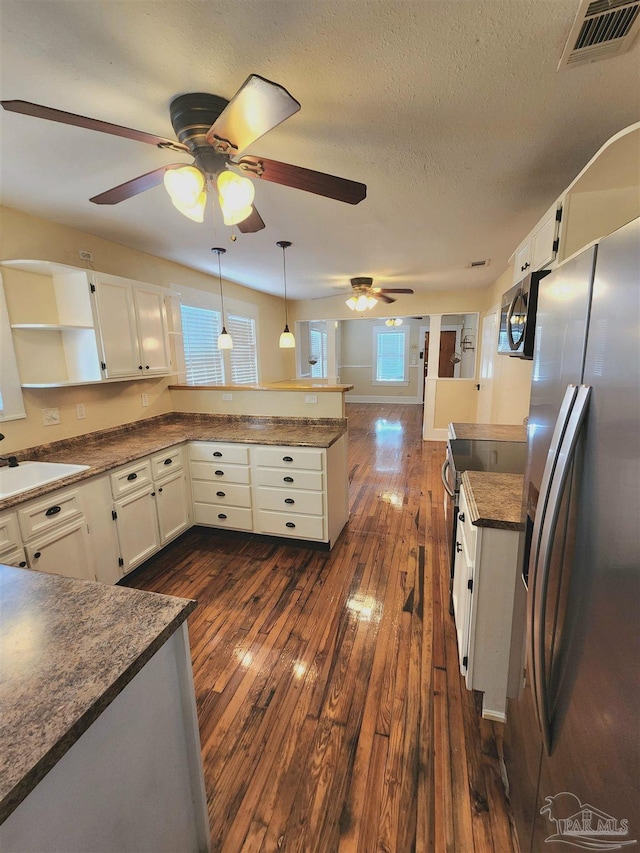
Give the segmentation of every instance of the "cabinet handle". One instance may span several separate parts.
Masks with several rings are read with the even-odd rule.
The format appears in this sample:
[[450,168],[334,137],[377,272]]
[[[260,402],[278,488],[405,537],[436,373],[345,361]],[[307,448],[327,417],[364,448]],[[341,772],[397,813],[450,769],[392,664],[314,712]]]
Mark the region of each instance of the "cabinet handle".
[[287,504],[294,504],[295,502],[296,501],[292,498],[285,498],[284,502]]
[[219,497],[225,497],[226,495],[226,493],[222,491],[219,491],[215,494]]
[[462,550],[462,545],[458,542],[456,542],[456,553],[460,553],[463,549]]
[[143,366],[141,365],[139,365],[138,368],[139,370],[143,370]]
[[42,552],[38,551],[33,554],[34,558],[37,559],[41,557],[41,553]]
[[294,478],[289,476],[285,476],[283,479],[283,481],[288,483],[292,483],[294,482]]
[[214,472],[216,476],[224,476],[224,471],[220,470],[217,470]]
[[172,464],[173,460],[170,458],[166,458],[163,463],[164,465],[168,465]]
[[286,522],[286,527],[291,528],[295,528],[295,523],[291,522]]
[[136,480],[138,475],[134,472],[135,473],[132,473],[127,476],[127,480],[130,481]]
[[49,516],[53,516],[57,514],[61,511],[61,507],[59,506],[53,506],[46,510],[45,515],[49,517]]
[[154,497],[156,494],[156,492],[151,492],[150,495],[152,497]]
[[28,565],[27,564],[26,561],[22,561],[19,563],[19,567],[24,568]]
[[218,451],[214,451],[212,455],[215,457],[220,458],[223,456],[222,452]]
[[521,267],[521,271],[523,271],[523,272],[530,266],[529,262],[527,262],[522,266]]
[[459,515],[459,519],[461,523],[464,523],[465,521],[465,515],[464,513],[460,513]]
[[145,368],[147,370],[151,369],[150,368],[149,365],[146,365]]
[[223,520],[227,519],[227,515],[223,513],[219,513],[221,514],[218,514],[218,518],[222,520]]
[[158,490],[159,494],[160,493],[164,490],[163,489],[161,486]]
[[294,459],[290,456],[284,456],[283,459],[284,462],[292,462],[293,460]]

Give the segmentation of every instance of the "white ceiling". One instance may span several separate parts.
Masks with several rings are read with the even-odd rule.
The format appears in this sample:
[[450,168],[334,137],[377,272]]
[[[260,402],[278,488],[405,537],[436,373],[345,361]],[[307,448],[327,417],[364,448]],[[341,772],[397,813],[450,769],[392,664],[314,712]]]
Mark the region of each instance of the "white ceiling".
[[[190,160],[142,143],[0,111],[0,200],[5,204],[204,271],[218,271],[210,247],[224,244],[223,275],[230,279],[268,292],[282,292],[282,256],[276,240],[292,240],[287,256],[288,288],[294,298],[330,295],[356,275],[372,275],[379,286],[409,286],[417,290],[486,286],[504,270],[512,250],[564,187],[611,135],[640,118],[639,41],[623,56],[556,73],[556,67],[578,7],[578,0],[167,0],[0,0],[0,98],[26,100],[173,138],[168,104],[178,93],[205,91],[230,98],[251,72],[283,84],[302,104],[301,110],[246,151],[364,182],[369,196],[357,207],[257,180],[255,204],[268,227],[230,243],[230,230],[215,224],[210,209],[202,226],[188,221],[175,210],[161,186],[112,207],[91,205],[89,197],[166,163]],[[488,270],[469,270],[467,263],[490,257]]]

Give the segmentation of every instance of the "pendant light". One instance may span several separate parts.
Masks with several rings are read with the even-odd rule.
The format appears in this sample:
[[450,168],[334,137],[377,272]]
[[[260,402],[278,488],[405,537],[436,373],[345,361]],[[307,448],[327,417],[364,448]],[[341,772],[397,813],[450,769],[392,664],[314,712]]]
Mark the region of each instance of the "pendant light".
[[294,336],[290,331],[288,325],[287,295],[286,284],[286,269],[285,250],[293,244],[289,241],[277,241],[276,245],[283,249],[283,268],[284,290],[285,314],[285,324],[284,329],[280,336],[279,343],[279,348],[295,348],[295,340]]
[[221,255],[225,253],[226,249],[220,247],[216,247],[211,250],[216,253],[218,257],[218,264],[219,280],[221,304],[222,330],[218,338],[217,345],[219,350],[228,350],[233,349],[233,344],[231,336],[227,331],[224,324],[224,313],[223,290],[221,272]]

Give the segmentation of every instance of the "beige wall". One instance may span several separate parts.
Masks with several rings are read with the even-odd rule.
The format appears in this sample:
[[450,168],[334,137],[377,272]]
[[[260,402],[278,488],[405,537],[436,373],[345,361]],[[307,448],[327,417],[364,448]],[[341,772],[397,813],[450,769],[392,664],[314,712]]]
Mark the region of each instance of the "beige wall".
[[[277,391],[243,390],[234,388],[232,392],[219,390],[190,390],[170,389],[172,411],[183,412],[238,414],[250,413],[257,416],[276,416],[318,418],[344,418],[343,392],[314,391]],[[222,400],[222,394],[232,394],[232,401]],[[308,395],[316,399],[315,403],[305,402]]]
[[[3,422],[2,431],[6,437],[2,444],[3,453],[57,440],[129,422],[171,410],[171,400],[167,386],[176,378],[166,377],[161,379],[79,386],[57,389],[25,390],[24,396],[27,419]],[[5,207],[0,207],[0,259],[37,259],[79,266],[78,249],[92,252],[96,270],[162,286],[179,285],[210,291],[218,285],[216,278],[68,227]],[[260,380],[264,382],[280,381],[296,376],[293,352],[279,350],[278,343],[282,320],[282,299],[229,282],[225,284],[225,294],[230,298],[252,303],[258,307]],[[24,274],[6,268],[2,270],[10,316],[13,322],[26,322],[33,307],[24,301]],[[41,408],[60,408],[61,424],[43,427]],[[52,309],[43,298],[38,307],[40,322],[45,322],[45,314]],[[76,403],[85,403],[87,418],[76,420]],[[142,407],[141,396],[143,392],[149,395],[149,407]]]

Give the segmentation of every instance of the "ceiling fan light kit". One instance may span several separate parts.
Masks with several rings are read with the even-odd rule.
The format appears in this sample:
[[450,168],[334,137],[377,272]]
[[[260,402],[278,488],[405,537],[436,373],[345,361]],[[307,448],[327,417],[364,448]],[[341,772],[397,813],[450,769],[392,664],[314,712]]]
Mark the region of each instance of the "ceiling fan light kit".
[[350,309],[358,312],[362,312],[373,308],[379,300],[384,302],[390,304],[397,300],[388,296],[389,293],[396,293],[413,294],[414,290],[407,288],[373,288],[373,278],[366,276],[358,276],[350,280],[351,286],[354,292],[353,296],[346,300],[346,304]]
[[286,249],[293,244],[289,241],[277,241],[276,245],[282,249],[283,255],[283,270],[284,292],[285,314],[285,323],[283,331],[280,336],[279,341],[279,347],[283,349],[290,349],[295,348],[295,338],[288,325],[287,289],[286,268]]

